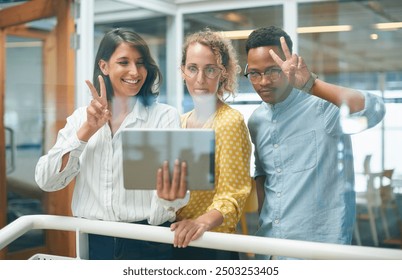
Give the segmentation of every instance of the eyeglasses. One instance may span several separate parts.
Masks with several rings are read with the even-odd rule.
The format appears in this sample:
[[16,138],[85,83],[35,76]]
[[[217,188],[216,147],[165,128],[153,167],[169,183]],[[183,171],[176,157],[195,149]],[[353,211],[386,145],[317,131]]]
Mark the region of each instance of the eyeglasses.
[[248,66],[248,64],[245,69],[245,73],[244,76],[249,79],[252,84],[256,84],[260,82],[261,82],[263,75],[268,77],[272,82],[275,82],[280,79],[282,71],[280,68],[270,68],[264,71],[263,73],[255,71],[251,71],[247,73],[246,73]]
[[[212,79],[216,78],[222,71],[222,69],[218,67],[214,66],[208,66],[202,69],[203,73],[207,78]],[[187,76],[191,78],[193,78],[199,74],[200,69],[194,66],[186,66],[183,71],[183,69],[182,68],[183,73]]]

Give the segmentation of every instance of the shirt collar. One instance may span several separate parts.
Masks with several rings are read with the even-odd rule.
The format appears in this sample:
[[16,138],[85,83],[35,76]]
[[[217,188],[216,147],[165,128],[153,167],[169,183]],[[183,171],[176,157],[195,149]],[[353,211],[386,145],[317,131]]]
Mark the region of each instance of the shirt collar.
[[145,121],[148,119],[149,111],[148,113],[148,108],[144,106],[144,104],[140,101],[138,97],[134,97],[133,108],[131,112],[128,117],[129,118],[129,122],[132,123],[136,121],[138,119],[144,121]]
[[292,101],[296,99],[300,91],[295,88],[293,88],[286,99],[281,102],[274,104],[265,103],[266,108],[273,110],[281,110],[287,107]]

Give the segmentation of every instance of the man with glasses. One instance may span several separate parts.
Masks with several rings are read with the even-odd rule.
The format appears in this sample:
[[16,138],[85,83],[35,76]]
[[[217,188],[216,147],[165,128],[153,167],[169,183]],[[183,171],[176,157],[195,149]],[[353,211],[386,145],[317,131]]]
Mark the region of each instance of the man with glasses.
[[[268,237],[343,244],[351,244],[355,218],[355,202],[353,160],[351,138],[342,131],[340,108],[343,104],[349,109],[352,117],[361,117],[367,120],[367,128],[373,127],[381,121],[385,113],[384,105],[380,97],[367,93],[326,83],[311,72],[301,57],[292,53],[292,40],[282,29],[272,26],[253,31],[246,42],[247,62],[245,74],[263,102],[251,115],[248,125],[252,141],[255,146],[255,174],[260,212],[258,235]],[[290,256],[258,256],[264,258],[284,259]]]

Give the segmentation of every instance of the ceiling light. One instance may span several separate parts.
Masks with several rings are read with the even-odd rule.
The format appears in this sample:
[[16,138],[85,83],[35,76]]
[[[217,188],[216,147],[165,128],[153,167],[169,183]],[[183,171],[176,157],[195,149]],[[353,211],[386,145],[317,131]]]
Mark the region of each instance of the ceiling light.
[[350,31],[352,30],[352,26],[350,25],[335,25],[333,26],[319,26],[305,27],[301,27],[297,28],[297,32],[300,33],[316,33],[335,32]]
[[402,22],[391,22],[387,23],[380,23],[374,24],[374,28],[382,30],[395,29],[402,28]]
[[237,30],[235,31],[222,31],[222,33],[225,37],[233,40],[240,39],[247,39],[249,35],[253,30]]
[[247,21],[247,19],[244,15],[237,13],[233,12],[229,12],[222,15],[222,18],[228,21],[238,23],[243,23]]

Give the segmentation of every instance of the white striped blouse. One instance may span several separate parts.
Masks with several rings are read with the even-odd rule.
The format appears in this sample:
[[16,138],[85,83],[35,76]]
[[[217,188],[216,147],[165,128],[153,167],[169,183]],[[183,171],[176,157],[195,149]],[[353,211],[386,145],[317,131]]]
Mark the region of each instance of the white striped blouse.
[[[59,131],[56,143],[47,154],[41,157],[36,165],[35,178],[40,188],[46,191],[56,191],[65,187],[76,176],[76,180],[72,202],[73,216],[99,220],[133,222],[147,219],[150,224],[157,225],[175,219],[175,211],[184,206],[188,198],[171,202],[163,201],[157,197],[156,191],[138,190],[126,190],[123,185],[121,132],[123,128],[180,128],[179,114],[175,108],[165,104],[155,103],[146,108],[141,102],[136,102],[132,111],[125,119],[119,129],[113,137],[109,126],[105,124],[87,143],[80,141],[77,137],[77,131],[86,120],[86,107],[77,108],[72,115],[68,117],[65,127]],[[70,151],[69,160],[64,170],[59,172],[62,160],[62,156]]]

